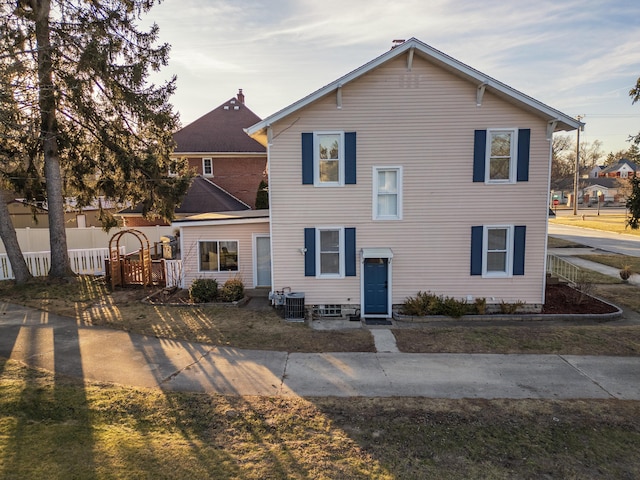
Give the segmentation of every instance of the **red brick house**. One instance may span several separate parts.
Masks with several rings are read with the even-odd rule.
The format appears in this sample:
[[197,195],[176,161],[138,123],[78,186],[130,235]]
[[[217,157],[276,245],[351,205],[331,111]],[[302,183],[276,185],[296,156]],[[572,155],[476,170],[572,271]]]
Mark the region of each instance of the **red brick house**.
[[[244,129],[262,120],[246,106],[241,88],[237,95],[178,131],[173,135],[176,145],[173,156],[179,159],[186,159],[189,165],[197,174],[181,205],[175,209],[176,219],[203,213],[246,210],[255,208],[256,195],[261,181],[266,180],[267,160],[266,148],[245,134]],[[161,220],[147,220],[141,217],[141,206],[119,211],[126,226],[169,225]]]
[[174,156],[182,158],[187,158],[190,166],[203,176],[254,209],[259,183],[266,178],[267,156],[265,147],[245,134],[244,129],[262,120],[246,106],[244,95],[241,88],[237,95],[210,112],[196,120],[174,134],[176,145]]

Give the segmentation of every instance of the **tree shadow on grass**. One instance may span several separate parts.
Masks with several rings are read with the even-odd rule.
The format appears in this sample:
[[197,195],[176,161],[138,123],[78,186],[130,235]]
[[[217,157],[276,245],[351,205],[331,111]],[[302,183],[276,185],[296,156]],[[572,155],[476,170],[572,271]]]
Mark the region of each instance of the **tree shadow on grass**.
[[[31,353],[25,357],[28,363],[42,363],[44,367],[52,361],[53,377],[38,369],[28,369],[21,379],[2,379],[3,401],[4,436],[6,440],[3,450],[5,459],[3,466],[5,478],[83,478],[90,479],[97,478],[94,460],[94,444],[93,431],[83,378],[78,332],[76,326],[63,327],[44,323],[37,325],[22,326],[20,347]],[[65,374],[71,370],[78,379],[71,379]]]

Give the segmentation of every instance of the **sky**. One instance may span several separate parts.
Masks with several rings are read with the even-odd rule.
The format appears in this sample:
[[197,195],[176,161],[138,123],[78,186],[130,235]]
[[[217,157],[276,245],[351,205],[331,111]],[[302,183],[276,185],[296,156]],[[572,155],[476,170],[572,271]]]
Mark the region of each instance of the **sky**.
[[156,22],[160,28],[160,41],[172,45],[169,65],[150,79],[157,82],[177,75],[177,90],[172,100],[184,126],[229,100],[242,88],[249,108],[261,118],[265,118],[386,52],[394,39],[416,38],[458,60],[572,117],[582,116],[586,125],[580,141],[601,141],[604,154],[627,149],[629,136],[640,132],[640,102],[634,105],[629,94],[640,76],[640,2],[636,0],[538,0],[534,2],[517,0],[165,0],[144,16],[144,22]]

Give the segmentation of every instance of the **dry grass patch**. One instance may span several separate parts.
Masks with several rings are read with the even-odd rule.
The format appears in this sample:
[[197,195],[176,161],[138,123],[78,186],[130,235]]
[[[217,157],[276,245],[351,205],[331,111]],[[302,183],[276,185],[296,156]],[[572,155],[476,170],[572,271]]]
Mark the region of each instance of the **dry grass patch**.
[[586,255],[578,255],[578,257],[591,261],[599,263],[620,269],[626,265],[630,266],[633,273],[640,273],[640,257],[635,257],[619,254],[588,254]]
[[578,243],[563,239],[551,236],[548,236],[548,248],[587,248],[586,246]]
[[347,351],[375,351],[372,337],[367,330],[361,329],[346,331],[315,331],[302,324],[284,322],[273,310],[258,311],[242,308],[207,306],[185,306],[151,305],[140,301],[153,291],[140,288],[116,289],[113,293],[101,278],[84,276],[75,278],[64,284],[54,284],[41,280],[35,280],[27,286],[15,286],[13,282],[0,282],[0,299],[70,317],[85,325],[105,326],[130,332],[164,338],[219,345],[227,345],[240,348],[314,352]]
[[598,296],[605,298],[614,304],[626,307],[640,313],[640,287],[629,284],[622,284],[618,285],[594,285],[594,293]]
[[338,479],[581,478],[640,478],[640,466],[640,402],[608,400],[570,401],[518,400],[445,400],[418,398],[316,398],[230,397],[175,393],[81,382],[27,368],[17,363],[0,359],[0,477],[25,480],[46,478],[261,479]]
[[521,326],[475,327],[469,321],[469,325],[450,327],[426,327],[419,329],[394,329],[399,350],[409,353],[484,353],[507,354],[523,353],[534,354],[595,355],[610,355],[633,356],[640,355],[640,326],[575,326],[565,327],[540,325],[539,327]]

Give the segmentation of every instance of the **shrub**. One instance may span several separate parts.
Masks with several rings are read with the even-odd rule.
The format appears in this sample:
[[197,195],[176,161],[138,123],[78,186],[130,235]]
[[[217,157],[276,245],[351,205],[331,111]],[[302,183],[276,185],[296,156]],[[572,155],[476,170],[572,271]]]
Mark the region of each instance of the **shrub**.
[[482,297],[483,298],[476,298],[475,301],[475,313],[480,315],[484,315],[486,314],[486,310],[487,304],[486,298]]
[[440,297],[440,314],[455,318],[460,318],[469,311],[468,306],[466,300],[458,300],[454,298],[450,297]]
[[502,300],[500,304],[500,312],[503,314],[512,314],[516,313],[518,309],[524,305],[524,302],[519,300],[513,303],[508,303],[503,300]]
[[625,282],[628,281],[632,274],[633,273],[630,265],[623,265],[619,272],[619,274],[624,283]]
[[240,300],[244,297],[244,285],[241,279],[237,278],[233,278],[226,281],[222,287],[220,294],[221,300],[227,302],[232,302]]
[[195,303],[204,303],[216,301],[218,297],[218,282],[214,279],[210,279],[203,278],[194,280],[189,290],[190,299]]
[[423,292],[419,291],[415,297],[409,297],[405,299],[402,310],[403,314],[415,316],[438,315],[443,315],[458,318],[467,313],[469,309],[466,300],[460,300],[450,297],[439,296],[429,292]]

